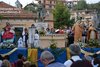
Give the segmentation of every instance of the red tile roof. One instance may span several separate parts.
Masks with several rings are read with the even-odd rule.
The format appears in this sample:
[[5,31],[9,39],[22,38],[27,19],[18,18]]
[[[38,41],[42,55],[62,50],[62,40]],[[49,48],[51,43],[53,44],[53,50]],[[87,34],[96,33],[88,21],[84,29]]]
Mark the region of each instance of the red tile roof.
[[3,19],[13,18],[14,20],[14,18],[25,19],[32,19],[36,17],[36,14],[32,13],[33,12],[26,11],[23,9],[17,8],[8,4],[4,3],[5,2],[0,2],[0,15],[1,15]]
[[1,7],[6,8],[10,8],[8,7],[12,8],[11,7],[13,8],[15,6],[12,6],[2,1],[0,3],[0,8],[3,8]]

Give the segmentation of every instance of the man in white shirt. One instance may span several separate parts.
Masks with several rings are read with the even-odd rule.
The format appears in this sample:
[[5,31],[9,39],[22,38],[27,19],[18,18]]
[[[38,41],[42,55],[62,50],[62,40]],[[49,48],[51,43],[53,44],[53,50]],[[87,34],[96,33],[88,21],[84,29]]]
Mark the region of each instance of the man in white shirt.
[[73,44],[72,43],[69,47],[71,55],[72,56],[71,59],[68,60],[63,64],[67,67],[71,67],[71,64],[74,63],[70,60],[72,59],[74,61],[82,60],[79,56],[79,55],[81,51],[80,47],[77,45]]

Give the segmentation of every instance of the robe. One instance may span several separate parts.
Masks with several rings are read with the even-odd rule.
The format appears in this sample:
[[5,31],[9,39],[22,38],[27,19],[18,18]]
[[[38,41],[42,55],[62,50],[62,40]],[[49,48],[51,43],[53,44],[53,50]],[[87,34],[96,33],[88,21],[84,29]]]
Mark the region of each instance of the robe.
[[82,41],[82,35],[83,27],[79,24],[75,24],[72,29],[72,30],[74,33],[74,42]]
[[87,34],[87,40],[94,39],[98,39],[98,32],[97,31],[92,29],[93,30],[89,30]]

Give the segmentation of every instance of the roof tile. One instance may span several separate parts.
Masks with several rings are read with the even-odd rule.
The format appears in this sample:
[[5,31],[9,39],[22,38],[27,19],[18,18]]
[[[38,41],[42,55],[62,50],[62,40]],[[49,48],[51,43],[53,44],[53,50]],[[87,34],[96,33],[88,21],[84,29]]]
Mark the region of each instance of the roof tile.
[[[4,19],[9,18],[18,18],[27,19],[25,18],[29,19],[27,18],[31,19],[36,17],[36,13],[33,13],[29,11],[25,11],[24,9],[20,9],[10,5],[3,2],[0,2],[0,14]],[[8,10],[8,8],[9,8],[9,9]]]

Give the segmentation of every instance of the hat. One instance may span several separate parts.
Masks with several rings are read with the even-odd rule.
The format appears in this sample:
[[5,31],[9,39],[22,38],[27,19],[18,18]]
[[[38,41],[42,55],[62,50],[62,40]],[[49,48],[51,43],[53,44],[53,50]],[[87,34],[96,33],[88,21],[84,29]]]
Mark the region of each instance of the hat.
[[71,44],[69,47],[71,54],[75,55],[79,55],[81,51],[81,49],[79,45]]

